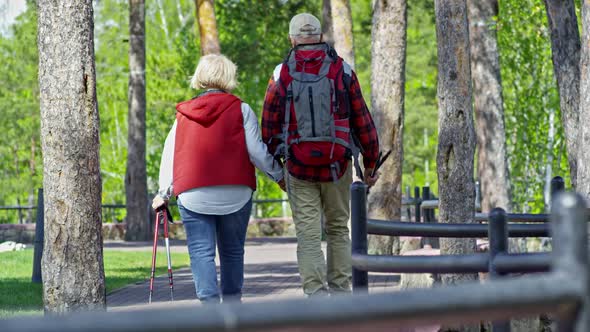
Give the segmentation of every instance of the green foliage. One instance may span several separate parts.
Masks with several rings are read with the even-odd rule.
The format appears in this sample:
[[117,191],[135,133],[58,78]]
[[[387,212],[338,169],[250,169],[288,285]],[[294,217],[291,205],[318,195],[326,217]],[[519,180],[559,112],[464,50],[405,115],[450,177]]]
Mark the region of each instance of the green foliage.
[[[0,112],[2,119],[0,141],[0,183],[0,205],[19,205],[35,204],[36,198],[36,189],[42,186],[42,164],[40,144],[39,109],[39,94],[37,70],[38,56],[36,46],[36,9],[34,4],[29,4],[26,12],[20,16],[12,27],[11,36],[0,36],[0,78]],[[7,214],[3,213],[0,217],[0,223],[7,222],[14,222],[17,214]],[[26,215],[29,220],[35,216]]]
[[[165,138],[175,118],[175,103],[192,98],[197,92],[189,88],[189,80],[201,55],[196,24],[194,2],[182,2],[180,11],[174,6],[161,6],[156,2],[146,8],[147,114],[147,166],[149,192],[156,192],[161,152]],[[228,1],[216,1],[217,22],[222,52],[238,64],[240,85],[235,92],[259,114],[261,109],[268,80],[275,66],[282,61],[289,49],[287,34],[290,17],[300,11],[318,12],[319,6],[306,5],[304,1],[268,1],[264,7],[252,1]],[[104,26],[97,35],[100,42],[97,46],[97,64],[101,65],[99,71],[99,103],[101,107],[101,136],[102,142],[101,157],[104,187],[103,202],[122,202],[124,198],[124,181],[126,154],[127,70],[127,45],[124,41],[128,34],[127,1],[103,0],[98,8],[96,18],[97,26]],[[281,198],[282,194],[278,187],[263,175],[259,173],[258,188],[254,198]],[[260,205],[262,217],[281,214],[283,209],[277,204]]]
[[[544,5],[540,0],[500,1],[500,16],[498,20],[498,37],[504,94],[509,162],[515,211],[541,211],[543,207],[542,191],[547,164],[551,164],[554,173],[567,177],[567,162],[559,111],[559,103],[551,62],[551,52]],[[0,140],[0,205],[35,204],[35,189],[42,186],[42,165],[39,132],[39,92],[37,79],[36,12],[34,1],[16,21],[9,36],[0,36],[0,107],[0,113],[4,115]],[[167,0],[146,2],[147,156],[148,186],[150,194],[156,191],[162,145],[175,117],[175,103],[194,97],[197,92],[190,89],[188,83],[200,56],[199,40],[195,17],[194,1],[178,1],[179,7]],[[217,0],[216,13],[222,52],[238,64],[240,85],[235,92],[260,115],[268,79],[276,65],[282,61],[290,47],[287,35],[289,19],[298,12],[309,12],[321,17],[321,1],[289,0],[268,0],[262,5],[256,0]],[[125,203],[124,180],[127,156],[128,0],[100,0],[95,4],[95,39],[98,99],[101,123],[101,164],[104,203]],[[434,5],[430,0],[408,1],[408,15],[403,180],[404,187],[430,185],[433,192],[437,193],[436,152],[438,130],[436,93],[437,65]],[[357,72],[366,100],[370,105],[371,39],[371,1],[351,0]],[[260,173],[255,199],[283,198],[282,191]],[[260,216],[282,215],[281,204],[260,205]],[[549,118],[552,111],[555,115],[555,140],[551,147],[548,142]],[[0,213],[0,222],[15,222],[16,214]],[[119,210],[108,219],[122,220],[125,210]]]
[[372,13],[371,2],[363,0],[351,0],[351,9],[353,21],[353,31],[355,55],[355,71],[359,80],[365,100],[370,109],[371,101],[371,87],[370,83],[371,67],[371,41]]
[[[436,92],[437,67],[436,39],[434,13],[434,4],[430,1],[422,0],[408,2],[408,14],[405,101],[403,183],[409,187],[429,185],[432,193],[437,193],[436,157],[437,136],[438,132]],[[352,0],[351,5],[354,25],[353,30],[354,34],[356,71],[359,78],[366,102],[370,107],[371,97],[370,81],[371,67],[371,43],[372,11],[370,2],[361,0]]]
[[436,153],[438,138],[438,107],[436,98],[437,70],[437,52],[434,10],[434,2],[422,0],[408,2],[407,54],[406,59],[406,87],[404,133],[404,140],[403,185],[413,187],[431,186],[431,193],[438,194],[438,182],[436,166]]
[[[540,1],[527,0],[523,1],[500,1],[498,24],[498,39],[503,87],[507,142],[510,177],[512,185],[513,210],[518,211],[542,212],[544,208],[543,201],[543,192],[546,167],[551,166],[554,174],[569,178],[565,148],[565,140],[560,120],[559,98],[552,68],[550,36],[544,3]],[[550,112],[555,112],[555,140],[552,146],[549,145]]]
[[[551,166],[554,175],[561,175],[569,179],[563,131],[560,121],[559,100],[552,68],[550,41],[544,3],[532,0],[524,1],[509,0],[500,2],[500,16],[498,20],[498,39],[502,72],[508,156],[512,188],[513,210],[518,211],[543,212],[543,191],[547,166]],[[403,186],[420,186],[429,184],[436,195],[437,189],[436,158],[438,123],[436,94],[437,74],[437,54],[434,9],[432,1],[421,0],[408,2],[408,15],[404,143]],[[552,146],[549,142],[549,116],[554,112],[555,138]]]
[[[101,172],[103,184],[103,203],[124,203],[123,197],[125,197],[124,180],[126,167],[127,131],[127,93],[128,71],[128,45],[126,41],[128,34],[128,10],[126,1],[102,0],[95,8],[95,45],[97,88],[97,94],[100,116],[100,140]],[[119,218],[123,217],[124,212],[118,211]]]
[[[162,146],[175,117],[175,103],[192,97],[192,93],[188,87],[188,80],[198,58],[198,52],[194,27],[194,3],[184,1],[180,15],[175,6],[158,6],[155,1],[146,7],[146,94],[147,100],[146,119],[147,135],[146,152],[149,192],[155,192],[157,188],[157,180]],[[97,42],[96,46],[97,82],[98,99],[101,119],[101,170],[103,177],[103,203],[124,203],[125,195],[124,179],[126,170],[127,146],[127,110],[128,58],[128,2],[119,0],[102,0],[97,7],[95,17]]]

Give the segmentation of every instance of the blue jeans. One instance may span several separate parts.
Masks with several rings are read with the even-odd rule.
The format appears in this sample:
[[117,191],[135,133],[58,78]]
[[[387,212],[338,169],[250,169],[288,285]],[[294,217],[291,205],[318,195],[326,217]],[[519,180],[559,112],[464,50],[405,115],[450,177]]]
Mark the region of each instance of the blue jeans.
[[220,257],[221,291],[224,301],[233,300],[240,301],[244,276],[244,248],[246,233],[252,206],[252,199],[238,211],[227,215],[205,215],[188,210],[179,203],[179,210],[186,231],[188,248],[191,264],[191,268],[195,285],[197,298],[203,302],[219,302],[220,300],[215,262],[216,249],[215,251],[216,242]]

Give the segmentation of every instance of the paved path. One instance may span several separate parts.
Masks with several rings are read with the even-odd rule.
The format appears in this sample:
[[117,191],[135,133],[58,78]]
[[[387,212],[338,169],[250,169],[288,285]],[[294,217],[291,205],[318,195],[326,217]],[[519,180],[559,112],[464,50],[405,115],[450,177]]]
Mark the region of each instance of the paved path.
[[[301,289],[296,260],[296,243],[294,238],[267,238],[261,239],[248,240],[246,245],[245,266],[245,278],[243,292],[243,302],[262,301],[272,301],[280,299],[304,297]],[[131,310],[144,308],[147,304],[149,291],[149,280],[117,290],[107,296],[108,310]],[[189,268],[174,270],[173,266],[174,276],[174,305],[191,304],[197,304],[192,276]],[[391,291],[396,289],[399,281],[399,276],[384,274],[369,274],[370,292]],[[169,305],[170,296],[167,275],[157,276],[155,283],[155,291],[152,306]],[[151,250],[151,243],[137,243],[129,244],[121,242],[105,243],[105,250]],[[187,253],[186,244],[181,241],[173,241],[171,251]],[[160,260],[165,258],[164,246],[159,244],[160,250],[158,256]]]

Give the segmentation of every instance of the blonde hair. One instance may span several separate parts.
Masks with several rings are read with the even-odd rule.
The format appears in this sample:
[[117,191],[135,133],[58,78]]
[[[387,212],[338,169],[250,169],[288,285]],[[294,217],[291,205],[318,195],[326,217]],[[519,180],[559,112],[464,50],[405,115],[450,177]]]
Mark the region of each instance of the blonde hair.
[[237,67],[233,62],[223,55],[215,54],[209,54],[201,57],[197,66],[194,74],[190,82],[190,86],[195,89],[219,89],[230,92],[238,85],[236,77]]

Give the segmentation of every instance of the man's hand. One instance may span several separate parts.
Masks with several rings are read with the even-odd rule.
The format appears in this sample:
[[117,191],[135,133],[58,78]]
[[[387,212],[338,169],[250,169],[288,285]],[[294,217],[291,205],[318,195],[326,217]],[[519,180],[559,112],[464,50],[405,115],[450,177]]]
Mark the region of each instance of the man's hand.
[[366,185],[367,183],[368,188],[370,188],[376,183],[379,178],[380,174],[381,173],[377,172],[372,176],[373,170],[372,168],[366,168],[364,172],[364,178]]
[[157,195],[153,198],[152,207],[155,211],[156,210],[159,208],[168,204],[168,201],[163,199],[161,196]]
[[282,191],[286,192],[286,187],[285,180],[284,178],[277,182],[277,183]]

